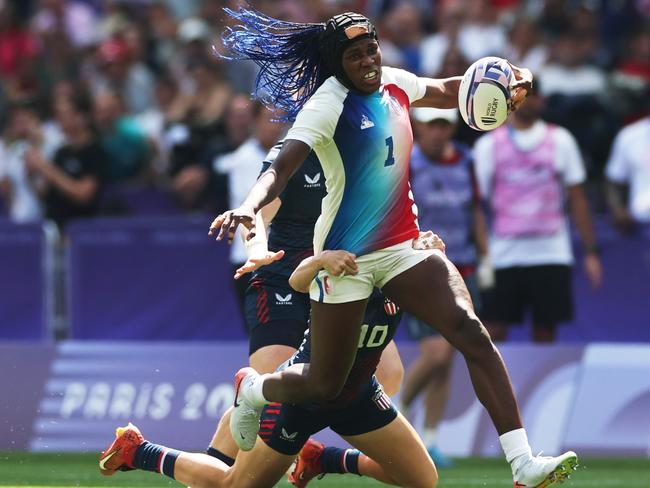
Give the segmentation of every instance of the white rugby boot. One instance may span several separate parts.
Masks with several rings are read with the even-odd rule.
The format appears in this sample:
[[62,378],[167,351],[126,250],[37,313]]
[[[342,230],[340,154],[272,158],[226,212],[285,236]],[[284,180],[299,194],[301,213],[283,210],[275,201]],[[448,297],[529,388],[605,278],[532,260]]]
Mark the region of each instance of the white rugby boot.
[[259,429],[259,423],[262,411],[264,405],[256,405],[250,398],[250,392],[252,384],[260,376],[252,367],[246,367],[240,369],[235,376],[235,394],[234,407],[231,414],[230,423],[230,429],[232,437],[239,448],[243,451],[249,451],[254,447]]
[[531,457],[515,469],[514,476],[514,488],[547,488],[561,484],[569,478],[571,473],[577,469],[578,463],[578,458],[575,452],[569,451],[557,457],[541,456]]

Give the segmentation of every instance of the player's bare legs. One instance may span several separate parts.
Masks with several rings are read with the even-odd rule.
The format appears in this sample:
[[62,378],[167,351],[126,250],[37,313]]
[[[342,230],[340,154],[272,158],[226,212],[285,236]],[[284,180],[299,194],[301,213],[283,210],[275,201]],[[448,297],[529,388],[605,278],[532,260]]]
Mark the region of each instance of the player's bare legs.
[[449,342],[464,355],[477,396],[490,415],[498,433],[502,434],[523,427],[517,404],[507,371],[498,351],[492,342],[488,333],[474,312],[470,296],[462,277],[453,264],[440,252],[436,252],[429,258],[395,277],[383,287],[383,292],[404,310],[438,330]]
[[566,479],[577,464],[577,456],[571,451],[557,457],[533,457],[521,419],[517,403],[508,374],[500,354],[492,342],[488,333],[474,312],[470,296],[462,277],[453,264],[440,252],[435,252],[429,258],[395,277],[383,287],[383,293],[406,311],[438,330],[446,339],[464,355],[476,395],[487,410],[499,435],[507,460],[511,465],[516,486],[534,487],[539,486],[552,486]]
[[268,401],[284,403],[322,403],[337,396],[343,387],[354,362],[367,300],[363,300],[339,304],[323,304],[312,300],[311,341],[312,345],[310,366],[300,371],[291,369],[278,373],[274,373],[266,377],[263,383],[263,396]]
[[[344,437],[350,444],[363,453],[359,459],[359,471],[361,475],[372,477],[385,483],[410,488],[432,488],[436,486],[438,479],[437,471],[422,442],[411,425],[400,413],[397,418],[387,426],[362,435]],[[394,448],[399,445],[399,449]]]
[[243,452],[238,455],[234,465],[229,468],[220,461],[204,454],[182,453],[176,461],[174,478],[181,483],[194,488],[267,488],[276,484],[285,474],[295,457],[281,454],[268,447],[264,442],[258,439],[254,449],[248,452]]
[[[364,434],[342,437],[358,450],[354,452],[333,448],[327,448],[317,441],[310,439],[301,450],[295,468],[288,477],[289,481],[298,488],[305,488],[312,479],[320,475],[333,472],[340,473],[343,465],[343,471],[373,478],[385,483],[410,488],[434,488],[438,478],[436,469],[421,440],[406,418],[398,413],[397,417],[385,426]],[[363,451],[372,451],[372,458]]]
[[[395,394],[399,389],[403,377],[404,369],[396,346],[392,340],[383,352],[378,367],[377,376],[380,383],[385,384],[386,392],[390,395]],[[250,360],[251,366],[259,372],[263,373],[273,371],[288,359],[296,350],[287,346],[276,345],[263,347],[251,355]],[[229,427],[233,408],[229,408],[223,416],[213,437],[210,446],[213,454],[218,455],[220,459],[225,460],[222,454],[229,458],[228,462],[235,458],[239,449],[232,437],[231,429]],[[287,369],[280,373],[275,373],[268,376],[271,380],[286,377],[294,379],[308,378],[309,367],[302,364]],[[347,379],[349,367],[344,373],[342,386]],[[358,330],[357,337],[354,343],[354,352],[358,343]],[[254,438],[250,437],[249,446],[253,446]],[[312,325],[312,341],[314,334]],[[364,303],[362,314],[365,309]]]

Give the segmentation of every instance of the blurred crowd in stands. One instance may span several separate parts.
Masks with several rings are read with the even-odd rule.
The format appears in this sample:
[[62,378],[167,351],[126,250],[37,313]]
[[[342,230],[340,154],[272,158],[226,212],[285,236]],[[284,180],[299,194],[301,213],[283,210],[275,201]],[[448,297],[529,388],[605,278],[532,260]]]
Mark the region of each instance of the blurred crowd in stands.
[[[273,116],[249,98],[256,73],[255,65],[218,59],[220,33],[229,25],[222,7],[237,7],[237,0],[0,0],[0,213],[19,223],[48,218],[60,225],[79,216],[203,212],[213,214],[227,207],[232,190],[256,173],[260,161],[252,161],[252,171],[239,171],[227,158],[248,141],[265,153],[283,129],[269,125]],[[648,115],[650,75],[650,2],[646,0],[253,0],[248,3],[271,16],[299,22],[319,22],[341,11],[356,10],[369,15],[378,26],[385,65],[402,67],[421,75],[440,77],[462,74],[472,61],[487,55],[499,55],[534,72],[547,102],[543,118],[568,128],[578,141],[588,170],[591,203],[598,212],[606,209],[602,183],[613,140],[622,127]],[[456,138],[471,145],[480,134],[461,124]]]

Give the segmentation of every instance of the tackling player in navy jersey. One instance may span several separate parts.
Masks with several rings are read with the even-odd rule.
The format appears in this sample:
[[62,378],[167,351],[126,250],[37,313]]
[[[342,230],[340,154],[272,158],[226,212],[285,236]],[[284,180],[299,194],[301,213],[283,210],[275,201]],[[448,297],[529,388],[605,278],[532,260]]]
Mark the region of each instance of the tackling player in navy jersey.
[[[373,374],[387,345],[392,340],[400,320],[399,309],[376,289],[370,298],[352,370],[341,393],[326,405],[267,404],[263,412],[260,435],[253,449],[239,454],[232,468],[210,455],[182,452],[145,441],[138,429],[131,424],[116,431],[117,438],[100,457],[100,470],[105,475],[112,475],[116,472],[138,469],[162,473],[182,483],[196,488],[207,487],[259,488],[273,486],[280,480],[312,434],[328,426],[364,454],[355,449],[326,448],[316,441],[309,441],[290,477],[294,486],[303,487],[315,476],[326,472],[348,473],[369,476],[386,483],[413,488],[434,488],[438,479],[436,469],[414,429],[402,415],[398,413]],[[356,268],[353,255],[344,251],[328,251],[302,261],[289,280],[296,291],[302,292],[308,287],[314,273],[323,268],[333,272],[355,272]],[[297,352],[278,370],[285,371],[306,368],[311,358],[310,337],[308,332]],[[429,232],[414,242],[414,247],[445,248],[440,240]]]

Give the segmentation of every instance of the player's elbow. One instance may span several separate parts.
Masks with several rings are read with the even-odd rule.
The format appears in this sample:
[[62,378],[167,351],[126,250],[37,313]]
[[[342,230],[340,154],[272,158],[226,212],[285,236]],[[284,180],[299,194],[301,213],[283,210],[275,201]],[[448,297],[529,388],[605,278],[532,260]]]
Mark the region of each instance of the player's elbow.
[[296,291],[302,293],[309,293],[309,284],[304,282],[304,280],[301,280],[295,273],[290,276],[289,281],[289,285]]

